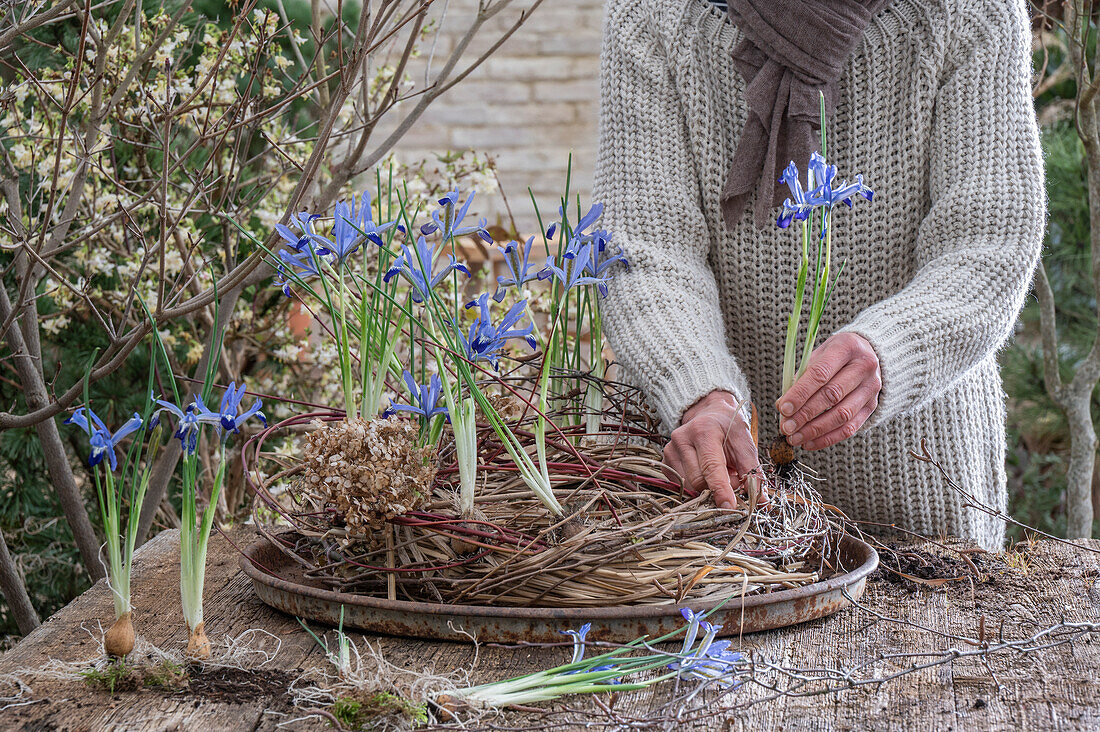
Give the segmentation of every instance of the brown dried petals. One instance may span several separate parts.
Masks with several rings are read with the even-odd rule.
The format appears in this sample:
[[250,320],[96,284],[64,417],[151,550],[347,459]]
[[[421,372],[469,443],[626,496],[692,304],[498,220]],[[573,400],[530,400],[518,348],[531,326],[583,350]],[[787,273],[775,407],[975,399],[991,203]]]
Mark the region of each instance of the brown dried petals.
[[334,507],[343,519],[349,535],[365,538],[377,533],[389,519],[420,507],[427,498],[436,472],[435,448],[417,446],[418,428],[410,422],[394,419],[380,419],[369,422],[357,420],[322,423],[308,435],[304,458],[303,490],[319,498],[327,505]]

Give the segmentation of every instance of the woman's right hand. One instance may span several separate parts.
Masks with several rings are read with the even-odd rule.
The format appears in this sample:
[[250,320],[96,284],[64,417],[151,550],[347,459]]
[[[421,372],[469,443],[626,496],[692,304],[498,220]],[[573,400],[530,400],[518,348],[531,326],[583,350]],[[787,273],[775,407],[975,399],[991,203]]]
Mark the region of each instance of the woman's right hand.
[[664,461],[676,474],[684,485],[696,491],[711,490],[716,504],[721,508],[732,509],[738,506],[737,492],[743,487],[746,477],[759,466],[758,453],[751,432],[736,398],[728,392],[714,391],[698,401],[683,414],[680,426],[672,432],[670,441],[664,449]]

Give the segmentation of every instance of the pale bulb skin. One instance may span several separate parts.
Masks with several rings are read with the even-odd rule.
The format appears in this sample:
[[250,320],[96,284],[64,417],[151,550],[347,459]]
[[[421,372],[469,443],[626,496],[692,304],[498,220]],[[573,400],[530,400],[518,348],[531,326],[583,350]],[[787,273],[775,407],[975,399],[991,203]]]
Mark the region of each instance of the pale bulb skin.
[[205,660],[211,658],[211,645],[209,640],[205,633],[204,626],[204,622],[201,622],[191,631],[186,651],[187,658],[198,660]]
[[126,612],[118,618],[109,630],[104,634],[104,650],[109,657],[123,658],[133,650],[135,643],[135,635],[132,622],[132,612]]

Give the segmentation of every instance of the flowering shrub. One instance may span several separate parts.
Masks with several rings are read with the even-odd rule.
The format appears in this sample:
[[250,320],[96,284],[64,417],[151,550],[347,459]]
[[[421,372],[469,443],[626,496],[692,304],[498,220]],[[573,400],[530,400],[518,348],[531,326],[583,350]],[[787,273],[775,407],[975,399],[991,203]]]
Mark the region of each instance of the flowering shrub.
[[[173,374],[200,381],[211,359],[212,333],[222,342],[218,383],[247,380],[261,393],[302,393],[322,402],[340,386],[331,377],[339,352],[294,323],[297,305],[260,284],[271,275],[260,250],[240,231],[267,234],[301,206],[327,208],[350,182],[379,166],[424,172],[409,176],[408,199],[427,199],[457,179],[491,179],[488,161],[460,154],[401,164],[390,157],[401,133],[371,139],[380,119],[393,115],[398,130],[408,130],[432,101],[484,60],[480,51],[464,59],[465,49],[490,47],[528,16],[504,0],[462,20],[467,40],[437,60],[433,73],[414,83],[406,64],[437,29],[420,0],[395,0],[387,18],[363,24],[357,11],[330,17],[317,5],[308,25],[242,0],[220,25],[188,5],[110,4],[94,7],[85,21],[69,7],[40,25],[36,15],[54,9],[28,8],[0,36],[0,52],[15,59],[0,91],[0,230],[8,245],[0,255],[6,274],[0,306],[0,332],[14,357],[12,378],[1,385],[9,411],[0,413],[0,440],[17,439],[11,430],[35,427],[51,479],[89,574],[100,575],[97,540],[80,493],[91,475],[77,477],[52,419],[80,400],[86,355],[97,352],[90,376],[92,395],[124,395],[101,417],[110,425],[136,407],[142,396],[129,385],[148,365],[140,347],[154,327],[164,344]],[[138,534],[144,537],[165,497],[170,468],[155,471]],[[234,511],[244,496],[240,481],[230,481],[221,508]],[[18,603],[24,630],[37,622],[29,601]],[[509,21],[495,30],[485,25],[489,13]],[[211,456],[218,447],[200,440],[196,449]],[[163,468],[179,459],[178,449],[165,452]],[[0,571],[17,574],[8,562]]]

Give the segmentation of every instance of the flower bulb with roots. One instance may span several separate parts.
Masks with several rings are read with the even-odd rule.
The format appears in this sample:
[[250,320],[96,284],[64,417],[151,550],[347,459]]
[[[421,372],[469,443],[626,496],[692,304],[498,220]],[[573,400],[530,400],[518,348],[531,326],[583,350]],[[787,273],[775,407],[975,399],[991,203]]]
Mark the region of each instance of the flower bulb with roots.
[[194,660],[205,660],[211,658],[211,645],[204,628],[204,622],[200,621],[190,632],[186,653],[187,657]]
[[132,613],[127,611],[117,618],[115,622],[104,636],[104,649],[107,655],[118,658],[126,657],[133,649],[135,644],[135,634],[132,622]]

